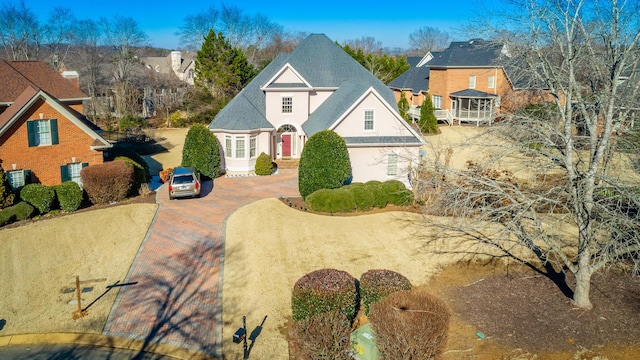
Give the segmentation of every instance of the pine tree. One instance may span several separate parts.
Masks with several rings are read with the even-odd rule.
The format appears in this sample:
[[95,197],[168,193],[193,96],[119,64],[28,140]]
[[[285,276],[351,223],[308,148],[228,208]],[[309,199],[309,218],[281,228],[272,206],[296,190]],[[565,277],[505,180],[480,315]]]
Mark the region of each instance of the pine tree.
[[240,49],[232,47],[222,34],[210,30],[204,41],[201,50],[197,53],[195,66],[196,74],[196,84],[209,90],[214,97],[233,97],[256,75],[256,71],[253,66],[249,64],[246,57]]
[[13,205],[15,200],[15,195],[12,190],[6,174],[0,166],[0,209],[2,209]]
[[419,126],[422,132],[426,134],[436,134],[438,131],[437,119],[435,115],[435,110],[429,93],[427,93],[424,98],[421,108],[420,113]]
[[398,106],[399,114],[400,114],[402,118],[406,120],[409,124],[413,124],[412,117],[408,112],[410,107],[407,99],[404,92],[401,92],[400,101],[399,99]]

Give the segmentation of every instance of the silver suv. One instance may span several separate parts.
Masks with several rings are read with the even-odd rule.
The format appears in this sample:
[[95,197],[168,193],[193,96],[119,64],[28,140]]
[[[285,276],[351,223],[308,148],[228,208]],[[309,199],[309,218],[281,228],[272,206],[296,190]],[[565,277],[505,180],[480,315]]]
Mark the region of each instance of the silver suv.
[[173,173],[171,175],[168,183],[169,195],[170,200],[179,197],[200,197],[201,185],[199,173],[190,167],[179,167],[174,169]]

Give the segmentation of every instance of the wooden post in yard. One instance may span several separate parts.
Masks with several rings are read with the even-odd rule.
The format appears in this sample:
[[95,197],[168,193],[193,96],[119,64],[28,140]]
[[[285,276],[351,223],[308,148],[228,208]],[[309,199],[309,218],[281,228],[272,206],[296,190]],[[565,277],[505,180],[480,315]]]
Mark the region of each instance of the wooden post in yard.
[[82,309],[81,298],[81,292],[79,275],[76,275],[76,285],[77,305],[77,310],[73,312],[72,317],[75,321],[76,320],[81,317],[83,317],[87,315],[87,311],[83,311]]

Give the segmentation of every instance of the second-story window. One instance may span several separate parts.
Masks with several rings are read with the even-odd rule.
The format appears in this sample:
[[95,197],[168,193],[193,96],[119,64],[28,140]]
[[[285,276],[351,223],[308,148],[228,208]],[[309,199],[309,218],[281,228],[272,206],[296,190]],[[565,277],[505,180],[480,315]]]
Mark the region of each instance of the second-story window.
[[373,131],[374,129],[374,110],[365,110],[364,115],[364,130],[367,131]]
[[282,113],[288,113],[286,114],[292,113],[292,97],[288,97],[290,96],[286,97],[283,97],[282,100]]
[[470,77],[469,75],[469,88],[471,89],[475,89],[476,85],[476,77],[475,75],[471,75]]
[[40,146],[53,145],[58,144],[58,137],[57,120],[53,119],[49,120],[36,120],[27,122],[28,138],[28,144],[30,147],[35,146]]
[[489,76],[488,79],[488,88],[492,89],[495,88],[495,76]]

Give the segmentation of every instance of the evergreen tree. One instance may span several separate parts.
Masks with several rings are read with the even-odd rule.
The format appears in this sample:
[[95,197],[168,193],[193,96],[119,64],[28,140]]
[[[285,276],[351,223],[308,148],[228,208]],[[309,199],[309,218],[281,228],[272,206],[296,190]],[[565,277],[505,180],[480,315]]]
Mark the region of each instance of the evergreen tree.
[[0,166],[0,209],[2,209],[13,205],[15,200],[15,195],[12,190],[6,174]]
[[413,121],[412,122],[412,117],[408,112],[410,107],[407,99],[404,92],[401,92],[401,94],[400,99],[398,103],[398,107],[399,113],[403,119],[405,119],[410,125]]
[[182,156],[182,166],[187,167],[192,167],[203,175],[214,179],[220,175],[221,167],[221,157],[217,139],[213,133],[203,124],[194,124],[189,130],[186,136]]
[[256,75],[256,71],[253,66],[249,64],[246,57],[240,49],[232,47],[222,34],[210,30],[204,41],[201,50],[197,53],[195,62],[196,80],[197,85],[204,87],[209,90],[214,97],[233,97]]
[[435,110],[429,93],[427,93],[421,106],[419,124],[420,129],[422,133],[429,134],[436,134],[438,131],[437,119],[435,115]]

